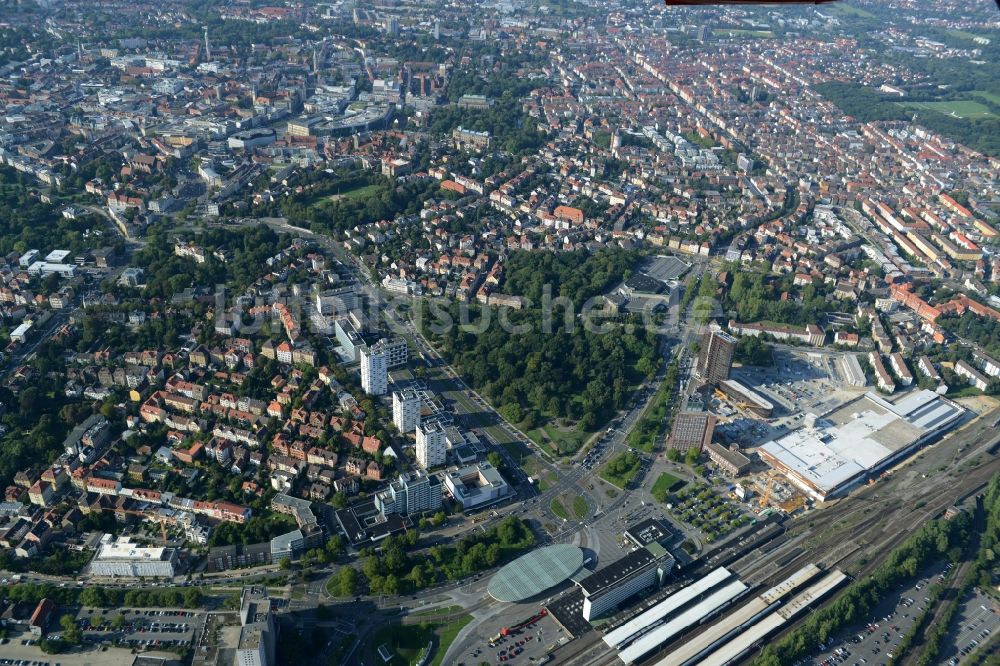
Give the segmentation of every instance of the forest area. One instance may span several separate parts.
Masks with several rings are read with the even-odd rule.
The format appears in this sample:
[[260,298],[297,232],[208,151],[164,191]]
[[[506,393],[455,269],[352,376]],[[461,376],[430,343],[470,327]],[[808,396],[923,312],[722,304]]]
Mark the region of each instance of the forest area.
[[916,113],[919,124],[989,156],[1000,156],[1000,106],[983,97],[975,96],[976,101],[991,109],[996,114],[988,117],[972,118],[955,117],[924,108],[917,109],[905,106],[902,102],[947,101],[940,98],[906,98],[892,97],[856,84],[833,81],[816,85],[815,89],[826,98],[835,104],[845,113],[863,122],[880,121],[910,121]]
[[[656,333],[628,317],[603,320],[606,331],[589,330],[575,316],[578,306],[622,279],[636,259],[628,253],[612,251],[591,256],[584,253],[558,254],[543,252],[513,254],[503,285],[505,292],[530,297],[533,307],[504,314],[511,327],[499,325],[496,311],[472,306],[469,321],[463,322],[458,302],[445,309],[425,304],[420,322],[439,350],[507,420],[529,430],[554,418],[581,432],[590,432],[604,423],[625,405],[634,385],[654,376],[661,362]],[[556,302],[549,313],[541,309],[542,293],[548,284],[554,297],[563,297],[573,304],[571,309]]]

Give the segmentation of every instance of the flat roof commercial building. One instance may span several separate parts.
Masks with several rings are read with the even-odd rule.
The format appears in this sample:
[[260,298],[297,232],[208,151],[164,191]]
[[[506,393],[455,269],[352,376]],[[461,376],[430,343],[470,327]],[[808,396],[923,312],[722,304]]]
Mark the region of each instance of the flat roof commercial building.
[[453,497],[466,511],[496,502],[507,496],[510,491],[510,487],[497,469],[487,462],[483,462],[457,469],[452,469],[442,473],[444,484]]
[[115,541],[110,535],[105,535],[90,568],[92,575],[111,577],[174,577],[177,553],[175,549],[160,547],[140,547],[126,538]]
[[858,359],[856,355],[852,354],[846,354],[838,359],[837,364],[846,384],[856,387],[862,387],[867,385],[867,379]]
[[[601,616],[621,602],[642,590],[656,586],[659,582],[658,565],[656,558],[645,548],[640,548],[608,566],[597,571],[578,582],[584,595],[583,617],[589,621]],[[671,557],[670,568],[674,563]]]
[[705,449],[713,463],[725,472],[731,476],[740,476],[744,474],[749,470],[751,460],[736,449],[730,449],[720,444],[713,442],[709,442]]
[[957,425],[966,413],[961,406],[928,390],[919,390],[893,403],[873,393],[868,393],[839,407],[818,420],[816,427],[802,428],[758,447],[758,452],[762,459],[784,475],[794,484],[817,501],[841,494],[910,454],[918,447]]
[[667,442],[667,449],[675,449],[683,453],[693,448],[702,451],[712,441],[716,420],[715,416],[706,412],[682,411],[675,418],[671,434]]

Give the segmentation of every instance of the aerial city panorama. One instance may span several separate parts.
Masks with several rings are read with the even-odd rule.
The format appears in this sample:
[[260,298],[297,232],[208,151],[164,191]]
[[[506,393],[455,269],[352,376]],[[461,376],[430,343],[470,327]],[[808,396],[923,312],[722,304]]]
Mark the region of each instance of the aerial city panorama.
[[983,0],[0,0],[0,666],[1000,666],[1000,4]]

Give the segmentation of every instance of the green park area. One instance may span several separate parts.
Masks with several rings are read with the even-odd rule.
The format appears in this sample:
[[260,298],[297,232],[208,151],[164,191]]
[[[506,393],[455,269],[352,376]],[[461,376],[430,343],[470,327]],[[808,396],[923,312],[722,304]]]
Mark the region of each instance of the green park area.
[[558,480],[557,476],[545,467],[539,457],[520,442],[512,441],[506,441],[501,444],[514,461],[518,463],[526,474],[536,483],[540,492],[545,492],[555,484]]
[[551,423],[547,423],[541,427],[530,430],[525,433],[529,438],[553,456],[578,451],[591,433],[581,432],[575,428],[561,428]]
[[971,93],[973,96],[982,98],[986,100],[995,104],[1000,104],[1000,93],[990,91],[976,90]]
[[[433,658],[429,663],[435,666],[441,665],[445,654],[461,629],[473,619],[470,615],[462,615],[449,622],[421,622],[417,624],[393,624],[380,629],[375,635],[369,646],[367,663],[386,664],[390,666],[407,666],[419,663],[429,648],[433,651]],[[384,661],[378,651],[379,646],[384,646],[391,656],[390,661]]]
[[345,199],[349,200],[356,199],[361,199],[376,195],[384,188],[379,184],[369,184],[360,186],[341,192],[331,194],[322,199],[318,200],[314,205],[318,205],[321,201],[337,201]]
[[950,29],[946,31],[949,35],[962,39],[971,40],[975,40],[981,36],[967,31],[956,29]]
[[931,102],[909,102],[902,104],[908,108],[931,111],[963,119],[989,118],[997,116],[986,106],[980,102],[972,100],[955,100],[951,101]]
[[626,488],[638,472],[641,466],[641,458],[630,452],[623,452],[612,458],[600,471],[600,477],[612,484],[622,489]]
[[874,18],[874,14],[867,10],[853,5],[846,2],[840,2],[823,9],[832,14],[843,16],[852,16],[862,18]]
[[651,495],[659,502],[665,502],[667,495],[683,486],[685,481],[669,473],[665,472],[659,475],[651,490]]
[[714,30],[713,35],[735,37],[745,37],[770,38],[774,36],[773,32],[768,30],[727,29]]

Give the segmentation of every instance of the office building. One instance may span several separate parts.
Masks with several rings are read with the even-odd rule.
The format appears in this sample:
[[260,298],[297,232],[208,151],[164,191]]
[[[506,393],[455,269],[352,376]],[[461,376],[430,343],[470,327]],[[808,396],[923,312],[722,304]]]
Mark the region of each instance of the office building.
[[416,458],[419,465],[426,470],[446,464],[446,451],[445,430],[439,422],[421,423],[416,430]]
[[360,350],[360,368],[362,389],[369,395],[384,395],[388,389],[388,371],[387,358],[385,352],[364,346]]
[[638,548],[624,557],[584,578],[579,583],[584,596],[583,617],[589,621],[600,617],[628,598],[645,589],[654,587],[659,583],[657,559],[646,548]]
[[667,443],[668,449],[675,449],[685,454],[689,449],[695,448],[700,452],[712,439],[716,420],[715,416],[706,412],[684,411],[679,413],[675,419],[670,437]]
[[721,331],[707,331],[703,337],[697,363],[697,371],[700,377],[709,383],[716,383],[728,379],[737,342],[735,338]]
[[749,471],[751,461],[734,447],[728,448],[717,443],[713,442],[709,442],[705,448],[712,462],[725,473],[732,477],[740,476]]
[[440,479],[436,476],[431,476],[421,469],[411,473],[404,473],[396,480],[390,483],[387,489],[378,493],[376,497],[376,504],[382,515],[400,514],[405,515],[411,515],[440,510],[442,499],[442,489]]
[[420,424],[421,408],[421,400],[417,392],[411,389],[393,392],[393,422],[400,433],[407,433],[415,431]]
[[408,347],[404,338],[382,338],[372,346],[372,350],[378,352],[385,354],[387,368],[393,368],[405,366],[408,360]]
[[241,623],[240,635],[232,666],[270,666],[277,663],[275,654],[277,628],[265,587],[245,587],[241,595],[240,619]]
[[444,484],[456,502],[462,505],[464,511],[487,505],[506,497],[510,490],[509,486],[497,469],[487,462],[451,470],[444,473]]
[[91,573],[95,576],[136,578],[171,577],[175,576],[175,567],[178,552],[174,549],[161,547],[140,547],[126,538],[116,540],[110,535],[105,535],[102,539],[96,555],[91,565]]

